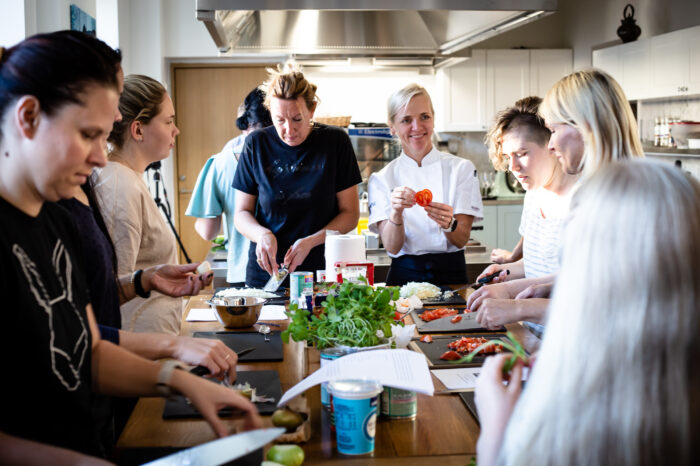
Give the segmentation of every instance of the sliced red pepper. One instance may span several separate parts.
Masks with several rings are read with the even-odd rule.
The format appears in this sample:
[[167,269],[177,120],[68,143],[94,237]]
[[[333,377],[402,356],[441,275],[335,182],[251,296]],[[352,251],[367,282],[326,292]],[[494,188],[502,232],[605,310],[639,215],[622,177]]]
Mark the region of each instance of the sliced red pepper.
[[395,311],[394,318],[395,321],[398,321],[402,319],[402,314],[397,311]]
[[448,351],[444,353],[440,356],[441,361],[442,360],[457,360],[461,358],[463,356],[458,353],[459,352],[453,351]]
[[429,189],[424,189],[417,192],[415,196],[415,200],[417,204],[423,207],[427,206],[431,203],[433,198],[432,193]]
[[461,315],[457,315],[451,319],[451,323],[455,324],[461,321],[462,320],[462,316]]
[[420,339],[421,342],[430,343],[434,340],[433,339],[431,335],[423,335]]

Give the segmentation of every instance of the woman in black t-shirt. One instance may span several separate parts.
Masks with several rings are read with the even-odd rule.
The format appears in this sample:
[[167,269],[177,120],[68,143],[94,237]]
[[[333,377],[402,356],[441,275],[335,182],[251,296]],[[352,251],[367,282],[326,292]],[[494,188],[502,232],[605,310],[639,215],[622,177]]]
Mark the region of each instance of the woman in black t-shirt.
[[266,104],[272,115],[273,126],[252,132],[246,140],[233,183],[236,193],[236,207],[234,219],[236,228],[251,241],[245,284],[257,287],[262,286],[272,274],[276,273],[280,264],[288,266],[290,273],[298,268],[309,271],[325,268],[324,249],[326,229],[347,233],[356,227],[359,217],[359,202],[357,186],[361,178],[355,155],[346,132],[339,128],[311,123],[317,102],[316,86],[308,82],[300,71],[291,69],[286,72],[272,72],[270,78],[263,86],[266,92]]
[[227,405],[245,411],[248,427],[262,425],[254,405],[229,389],[176,369],[171,362],[160,363],[149,361],[101,339],[92,310],[82,265],[82,250],[76,228],[68,213],[54,202],[72,196],[78,186],[86,181],[93,167],[106,164],[105,141],[117,116],[122,79],[119,54],[97,39],[73,30],[33,36],[7,50],[0,48],[0,219],[0,292],[4,306],[0,344],[4,373],[12,377],[0,386],[0,399],[6,400],[0,422],[0,464],[75,464],[89,461],[81,455],[100,455],[99,444],[91,417],[91,391],[116,396],[162,396],[177,392],[189,397],[220,437],[228,434],[228,428],[217,418],[217,411]]

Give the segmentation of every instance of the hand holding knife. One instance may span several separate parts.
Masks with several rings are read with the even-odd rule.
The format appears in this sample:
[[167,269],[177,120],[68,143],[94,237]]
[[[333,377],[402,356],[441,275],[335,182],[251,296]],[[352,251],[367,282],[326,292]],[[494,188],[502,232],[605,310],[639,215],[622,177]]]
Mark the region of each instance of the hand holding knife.
[[[190,370],[193,375],[203,376],[209,374],[210,370],[205,366],[199,365]],[[240,351],[236,353],[239,358],[247,354],[248,354],[256,349],[255,347],[250,347]]]

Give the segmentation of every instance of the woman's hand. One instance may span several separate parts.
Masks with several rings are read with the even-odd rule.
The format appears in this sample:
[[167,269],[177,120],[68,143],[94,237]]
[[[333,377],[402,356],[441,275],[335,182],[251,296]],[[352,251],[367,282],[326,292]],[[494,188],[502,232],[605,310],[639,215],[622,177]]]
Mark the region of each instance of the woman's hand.
[[180,265],[163,264],[145,269],[142,275],[142,282],[144,290],[149,291],[153,290],[172,297],[190,296],[198,294],[201,289],[209,285],[213,278],[213,272],[208,272],[202,275],[194,274],[200,263],[193,263]]
[[188,364],[204,366],[208,368],[212,376],[220,377],[227,376],[231,382],[235,381],[236,375],[237,354],[225,345],[222,341],[211,339],[180,336],[175,338],[175,343],[171,357]]
[[443,229],[448,228],[450,224],[453,217],[454,211],[452,207],[446,204],[439,203],[435,202],[431,202],[429,205],[424,208],[430,218],[434,221]]
[[246,398],[235,391],[184,371],[175,370],[171,380],[171,387],[188,398],[207,421],[219,437],[225,437],[231,433],[218,416],[218,411],[226,407],[232,407],[243,412],[245,417],[244,426],[246,430],[262,428],[263,424],[256,407]]
[[312,247],[308,238],[300,238],[294,242],[294,243],[287,251],[284,258],[284,264],[287,265],[289,272],[294,272],[297,267],[303,262],[309,253]]
[[273,233],[269,231],[263,234],[262,234],[256,243],[256,252],[257,262],[259,266],[271,275],[276,274],[278,270],[278,266],[276,258],[277,250],[277,240]]
[[515,305],[513,299],[485,299],[478,307],[477,315],[475,317],[476,322],[482,327],[492,331],[497,330],[503,325],[519,321],[518,313]]
[[404,209],[413,207],[416,204],[415,199],[416,192],[411,189],[404,186],[393,188],[390,198],[392,210],[392,214],[394,214],[400,218]]
[[502,249],[497,248],[492,250],[490,257],[490,261],[496,264],[503,264],[507,263],[512,262],[512,255],[511,251],[509,251]]
[[[504,376],[503,371],[504,365],[511,355],[507,353],[487,358],[478,377],[475,393],[475,400],[481,424],[481,432],[477,445],[477,453],[480,466],[495,464],[499,453],[506,428],[515,406],[521,394],[522,361],[518,360],[514,366],[509,376]],[[507,385],[503,384],[507,381]]]
[[507,281],[509,277],[507,273],[508,268],[504,266],[496,264],[491,264],[477,277],[477,281],[487,276],[497,272],[501,272],[498,276],[494,277],[490,283],[494,284],[500,282]]
[[516,295],[515,299],[551,298],[550,297],[552,289],[553,283],[546,284],[540,284],[528,286],[525,290]]
[[467,301],[467,307],[473,312],[477,312],[485,299],[513,299],[506,284],[502,283],[495,284],[490,284],[482,287],[470,294]]

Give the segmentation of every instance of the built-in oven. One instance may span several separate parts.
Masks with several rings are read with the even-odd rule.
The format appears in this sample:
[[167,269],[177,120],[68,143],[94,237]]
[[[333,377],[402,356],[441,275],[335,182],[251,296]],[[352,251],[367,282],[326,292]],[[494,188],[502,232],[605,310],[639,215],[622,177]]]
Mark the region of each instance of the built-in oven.
[[362,178],[362,183],[359,189],[361,199],[367,191],[367,183],[371,174],[379,171],[389,163],[401,154],[401,146],[397,139],[392,136],[387,125],[383,123],[371,123],[353,122],[348,129],[348,133],[357,158]]

